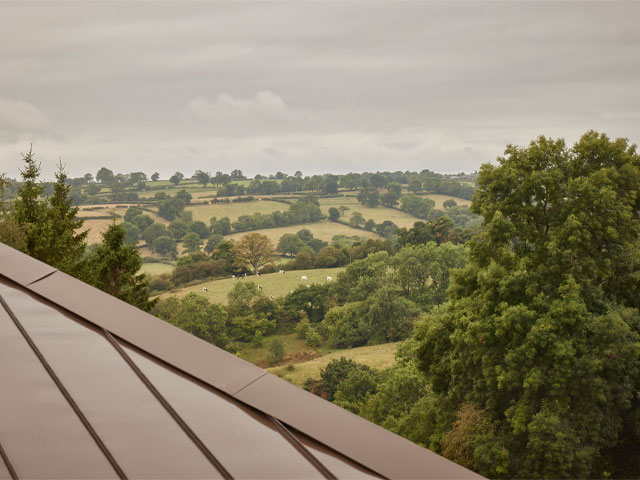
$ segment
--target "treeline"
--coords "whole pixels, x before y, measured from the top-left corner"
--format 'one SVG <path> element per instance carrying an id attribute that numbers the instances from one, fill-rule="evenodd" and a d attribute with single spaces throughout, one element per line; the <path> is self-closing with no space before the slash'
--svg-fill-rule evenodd
<path id="1" fill-rule="evenodd" d="M 310 195 L 301 198 L 289 207 L 287 211 L 277 211 L 267 214 L 256 213 L 252 215 L 243 215 L 239 217 L 237 221 L 232 223 L 234 231 L 239 232 L 292 225 L 319 221 L 325 217 L 319 207 L 319 203 L 316 197 Z"/>

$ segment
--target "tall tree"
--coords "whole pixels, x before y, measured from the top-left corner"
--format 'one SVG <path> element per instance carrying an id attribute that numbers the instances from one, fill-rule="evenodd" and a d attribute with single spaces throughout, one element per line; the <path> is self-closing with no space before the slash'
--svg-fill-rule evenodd
<path id="1" fill-rule="evenodd" d="M 184 177 L 184 176 L 181 172 L 177 172 L 169 178 L 169 181 L 175 185 L 177 186 L 181 182 Z"/>
<path id="2" fill-rule="evenodd" d="M 40 166 L 36 161 L 31 147 L 29 152 L 22 157 L 25 165 L 24 169 L 20 170 L 23 182 L 19 188 L 13 206 L 13 216 L 16 223 L 20 225 L 26 236 L 25 252 L 31 256 L 40 259 L 46 255 L 47 243 L 42 240 L 48 237 L 46 224 L 47 210 L 47 203 L 38 199 L 44 191 L 44 186 L 39 182 Z"/>
<path id="3" fill-rule="evenodd" d="M 47 244 L 45 249 L 43 261 L 65 272 L 75 276 L 80 275 L 84 267 L 83 259 L 88 231 L 80 231 L 84 223 L 82 219 L 78 218 L 78 208 L 72 206 L 72 200 L 70 196 L 71 187 L 67 181 L 67 175 L 61 161 L 55 174 L 56 181 L 53 187 L 53 195 L 48 199 L 49 205 L 47 212 Z"/>
<path id="4" fill-rule="evenodd" d="M 613 141 L 595 132 L 588 132 L 569 150 L 563 141 L 540 137 L 525 148 L 508 146 L 497 166 L 483 165 L 478 178 L 479 189 L 473 199 L 472 210 L 484 216 L 485 231 L 470 242 L 470 264 L 453 277 L 449 303 L 430 314 L 417 330 L 419 364 L 429 380 L 434 397 L 425 416 L 442 419 L 424 430 L 420 441 L 436 449 L 455 421 L 474 417 L 480 423 L 472 428 L 458 429 L 456 435 L 471 431 L 467 439 L 456 438 L 454 445 L 472 447 L 473 467 L 488 476 L 519 477 L 637 477 L 640 473 L 640 462 L 633 450 L 640 442 L 640 317 L 639 308 L 640 275 L 640 157 L 624 138 Z M 479 427 L 484 436 L 473 436 Z"/>
<path id="5" fill-rule="evenodd" d="M 89 268 L 87 280 L 94 286 L 118 298 L 147 311 L 154 305 L 156 301 L 149 301 L 149 284 L 144 274 L 137 274 L 141 266 L 141 256 L 134 246 L 125 242 L 126 233 L 122 226 L 112 223 L 103 235 L 103 241 L 93 250 L 88 259 Z"/>
<path id="6" fill-rule="evenodd" d="M 109 169 L 105 168 L 107 167 L 103 167 L 97 172 L 96 176 L 96 180 L 101 183 L 104 184 L 108 184 L 112 183 L 115 179 L 114 172 Z"/>
<path id="7" fill-rule="evenodd" d="M 211 177 L 210 173 L 199 170 L 197 170 L 192 177 L 194 179 L 203 184 L 203 187 L 207 187 L 205 186 L 211 181 Z"/>
<path id="8" fill-rule="evenodd" d="M 251 233 L 242 237 L 233 247 L 232 252 L 235 262 L 238 267 L 244 267 L 248 262 L 252 267 L 256 275 L 260 267 L 273 261 L 275 256 L 275 250 L 273 245 L 269 238 L 264 235 L 256 233 Z"/>

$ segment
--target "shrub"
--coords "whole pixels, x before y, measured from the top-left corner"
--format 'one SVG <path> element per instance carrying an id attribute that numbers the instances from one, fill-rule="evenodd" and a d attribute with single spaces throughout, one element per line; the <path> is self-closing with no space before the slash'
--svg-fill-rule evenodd
<path id="1" fill-rule="evenodd" d="M 321 338 L 317 331 L 313 328 L 309 328 L 306 333 L 305 339 L 308 346 L 313 347 L 319 347 L 321 343 Z"/>
<path id="2" fill-rule="evenodd" d="M 270 342 L 269 347 L 269 352 L 268 359 L 269 363 L 273 365 L 281 361 L 284 357 L 284 345 L 281 339 L 275 338 Z"/>

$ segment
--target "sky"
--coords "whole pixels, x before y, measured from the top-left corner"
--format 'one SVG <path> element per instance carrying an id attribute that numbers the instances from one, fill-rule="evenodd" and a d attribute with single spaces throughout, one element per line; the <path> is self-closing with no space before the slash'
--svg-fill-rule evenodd
<path id="1" fill-rule="evenodd" d="M 96 172 L 104 166 L 116 172 L 159 172 L 164 179 L 179 170 L 189 177 L 196 169 L 212 172 L 240 169 L 247 175 L 302 171 L 304 175 L 386 170 L 431 170 L 444 173 L 471 172 L 502 154 L 507 144 L 525 145 L 540 135 L 565 138 L 570 145 L 589 129 L 640 142 L 640 2 L 390 1 L 201 2 L 74 2 L 70 1 L 6 2 L 0 3 L 0 172 L 17 177 L 22 156 L 32 144 L 45 178 L 50 178 L 59 159 L 73 177 Z"/>

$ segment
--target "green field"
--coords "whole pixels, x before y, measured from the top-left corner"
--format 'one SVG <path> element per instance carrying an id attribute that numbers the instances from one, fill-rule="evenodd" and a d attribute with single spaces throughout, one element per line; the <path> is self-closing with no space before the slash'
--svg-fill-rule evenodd
<path id="1" fill-rule="evenodd" d="M 286 365 L 269 368 L 267 370 L 278 376 L 286 379 L 301 387 L 307 378 L 320 379 L 320 370 L 326 367 L 331 360 L 338 359 L 343 356 L 376 369 L 387 369 L 394 365 L 395 361 L 395 353 L 399 342 L 378 345 L 359 347 L 351 349 L 333 351 L 320 357 L 298 363 L 292 362 L 288 363 L 293 366 L 292 370 Z M 265 345 L 268 345 L 268 339 L 265 339 Z"/>
<path id="2" fill-rule="evenodd" d="M 427 198 L 431 198 L 436 203 L 435 208 L 441 210 L 447 210 L 443 206 L 444 201 L 451 199 L 455 201 L 458 206 L 470 206 L 472 201 L 447 195 L 437 194 L 421 194 L 420 197 Z"/>
<path id="3" fill-rule="evenodd" d="M 400 227 L 411 227 L 418 219 L 411 215 L 402 211 L 381 206 L 374 208 L 365 207 L 358 203 L 356 197 L 338 197 L 334 198 L 323 198 L 319 199 L 321 210 L 328 215 L 329 208 L 333 207 L 337 208 L 341 206 L 349 207 L 341 218 L 341 220 L 349 221 L 353 212 L 358 211 L 364 216 L 365 220 L 372 219 L 377 223 L 381 223 L 386 220 L 390 220 Z"/>
<path id="4" fill-rule="evenodd" d="M 208 226 L 210 218 L 215 216 L 219 219 L 223 217 L 227 217 L 233 222 L 243 215 L 251 215 L 255 213 L 269 214 L 278 210 L 283 211 L 288 209 L 288 206 L 282 203 L 269 201 L 254 201 L 252 202 L 224 203 L 216 204 L 205 204 L 188 206 L 185 210 L 192 211 L 194 220 L 199 220 L 205 222 Z"/>
<path id="5" fill-rule="evenodd" d="M 141 269 L 140 269 L 139 273 L 144 273 L 148 275 L 158 275 L 166 273 L 171 273 L 176 266 L 168 264 L 162 263 L 142 263 Z"/>
<path id="6" fill-rule="evenodd" d="M 330 242 L 335 235 L 359 236 L 369 238 L 381 238 L 377 234 L 338 223 L 325 220 L 313 223 L 293 225 L 285 227 L 272 228 L 231 234 L 226 237 L 228 239 L 237 239 L 249 233 L 259 233 L 268 237 L 276 246 L 281 236 L 287 233 L 296 233 L 302 229 L 309 229 L 316 238 Z"/>
<path id="7" fill-rule="evenodd" d="M 182 297 L 192 292 L 205 296 L 212 302 L 222 304 L 226 304 L 227 300 L 227 295 L 237 282 L 253 282 L 263 287 L 264 295 L 278 297 L 283 296 L 287 294 L 298 286 L 314 283 L 326 283 L 326 276 L 331 276 L 335 280 L 337 276 L 345 268 L 331 268 L 329 269 L 322 269 L 287 271 L 284 275 L 278 273 L 266 274 L 259 277 L 253 276 L 248 276 L 242 280 L 238 280 L 231 278 L 215 280 L 195 285 L 174 290 L 170 292 L 164 293 L 159 297 L 164 298 L 171 296 Z M 302 280 L 301 276 L 306 276 L 308 280 Z M 205 286 L 208 291 L 202 291 Z"/>

